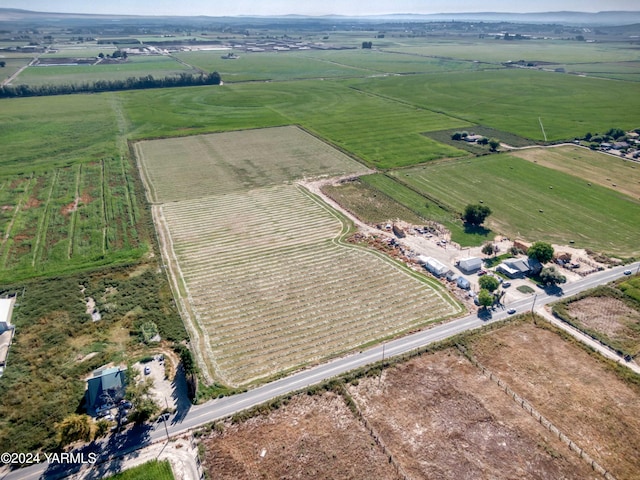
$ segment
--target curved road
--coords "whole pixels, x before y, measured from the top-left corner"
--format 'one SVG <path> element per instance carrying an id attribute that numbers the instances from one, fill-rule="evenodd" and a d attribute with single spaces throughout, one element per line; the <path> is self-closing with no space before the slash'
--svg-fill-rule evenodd
<path id="1" fill-rule="evenodd" d="M 475 314 L 466 316 L 335 360 L 301 371 L 289 376 L 237 395 L 216 399 L 200 405 L 191 406 L 185 411 L 179 411 L 167 422 L 166 427 L 161 423 L 150 428 L 134 430 L 118 435 L 113 435 L 101 443 L 92 444 L 92 451 L 100 452 L 98 462 L 107 462 L 116 457 L 134 451 L 151 443 L 182 434 L 210 422 L 227 417 L 241 411 L 271 400 L 279 396 L 300 390 L 352 370 L 375 362 L 385 358 L 398 356 L 466 331 L 476 329 L 490 323 L 505 319 L 510 315 L 505 311 L 493 312 L 491 318 L 481 319 Z M 553 293 L 541 289 L 534 296 L 517 301 L 507 305 L 518 313 L 527 312 L 558 300 L 559 296 L 570 296 L 624 276 L 624 270 L 640 271 L 640 262 L 630 265 L 617 267 L 599 272 L 567 285 Z M 8 480 L 35 480 L 44 474 L 46 478 L 62 478 L 77 471 L 82 465 L 52 466 L 45 474 L 46 462 L 12 472 L 0 478 Z"/>

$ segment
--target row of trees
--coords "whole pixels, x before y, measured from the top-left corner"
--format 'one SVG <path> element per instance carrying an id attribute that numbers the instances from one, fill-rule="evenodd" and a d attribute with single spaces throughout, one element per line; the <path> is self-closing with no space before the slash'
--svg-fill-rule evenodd
<path id="1" fill-rule="evenodd" d="M 58 95 L 81 93 L 89 93 L 141 89 L 212 85 L 219 85 L 222 77 L 216 72 L 207 74 L 200 74 L 182 73 L 178 76 L 171 76 L 160 78 L 155 78 L 150 75 L 142 77 L 130 77 L 125 80 L 100 80 L 93 83 L 57 85 L 12 85 L 0 87 L 0 98 L 24 97 Z"/>

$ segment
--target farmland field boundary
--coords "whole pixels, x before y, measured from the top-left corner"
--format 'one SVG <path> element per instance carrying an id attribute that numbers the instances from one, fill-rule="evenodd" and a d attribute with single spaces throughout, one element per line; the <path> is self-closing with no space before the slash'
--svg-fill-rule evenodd
<path id="1" fill-rule="evenodd" d="M 511 389 L 509 385 L 475 359 L 471 353 L 462 345 L 458 344 L 456 346 L 463 356 L 469 360 L 471 364 L 480 370 L 486 377 L 497 385 L 517 404 L 550 432 L 565 444 L 597 473 L 607 480 L 617 480 L 614 476 L 597 462 L 582 448 L 563 432 L 552 422 L 535 409 L 531 403 Z"/>
<path id="2" fill-rule="evenodd" d="M 434 289 L 436 294 L 444 301 L 452 305 L 458 310 L 455 314 L 461 313 L 463 310 L 459 303 L 457 302 L 444 290 L 439 282 L 417 272 L 411 269 L 404 264 L 395 260 L 383 253 L 370 248 L 350 243 L 345 241 L 347 237 L 351 232 L 353 227 L 352 221 L 346 217 L 340 212 L 325 202 L 318 196 L 300 185 L 297 185 L 299 190 L 314 201 L 322 208 L 343 224 L 343 229 L 339 236 L 332 238 L 332 243 L 342 247 L 359 250 L 376 257 L 395 267 L 397 269 L 410 278 L 419 280 Z M 443 291 L 447 295 L 442 295 Z"/>
<path id="3" fill-rule="evenodd" d="M 168 225 L 163 213 L 162 205 L 151 205 L 151 212 L 158 236 L 158 242 L 170 286 L 176 299 L 176 305 L 190 337 L 194 352 L 193 352 L 200 371 L 208 383 L 213 383 L 213 379 L 210 373 L 210 368 L 215 368 L 213 353 L 209 351 L 206 332 L 201 327 L 197 320 L 197 316 L 190 303 L 188 290 L 174 248 Z M 210 354 L 207 358 L 202 351 L 206 351 Z M 216 374 L 220 376 L 220 370 L 216 368 Z"/>

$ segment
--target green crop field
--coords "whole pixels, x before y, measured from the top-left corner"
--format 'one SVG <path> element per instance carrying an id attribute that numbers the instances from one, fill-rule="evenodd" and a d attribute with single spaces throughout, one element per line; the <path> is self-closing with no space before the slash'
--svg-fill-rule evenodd
<path id="1" fill-rule="evenodd" d="M 118 154 L 118 131 L 117 116 L 114 112 L 114 103 L 110 95 L 72 95 L 50 97 L 15 99 L 5 99 L 1 101 L 0 118 L 2 125 L 3 148 L 0 152 L 0 171 L 2 176 L 16 174 L 27 175 L 78 162 L 98 161 Z"/>
<path id="2" fill-rule="evenodd" d="M 472 71 L 488 68 L 497 68 L 494 66 L 464 61 L 422 57 L 410 54 L 388 52 L 364 49 L 345 50 L 283 52 L 275 53 L 249 53 L 234 51 L 240 57 L 235 60 L 223 60 L 224 51 L 199 51 L 176 53 L 176 57 L 189 64 L 208 71 L 218 71 L 226 82 L 234 82 L 252 80 L 288 80 L 313 78 L 363 77 L 388 73 L 424 73 L 454 71 Z"/>
<path id="3" fill-rule="evenodd" d="M 39 56 L 40 59 L 52 58 L 97 58 L 100 53 L 106 55 L 110 55 L 117 49 L 112 45 L 83 44 L 75 46 L 71 46 L 67 44 L 63 44 L 61 45 L 54 45 L 53 48 L 56 52 L 46 53 Z"/>
<path id="4" fill-rule="evenodd" d="M 564 245 L 573 240 L 576 245 L 618 255 L 637 255 L 639 251 L 636 239 L 640 233 L 640 201 L 600 185 L 589 185 L 585 180 L 508 155 L 501 154 L 472 160 L 453 161 L 436 165 L 401 170 L 393 173 L 396 178 L 419 191 L 428 192 L 460 212 L 466 204 L 481 202 L 493 209 L 489 224 L 494 230 L 514 238 L 522 238 L 529 241 L 544 240 Z"/>
<path id="5" fill-rule="evenodd" d="M 147 251 L 149 241 L 142 226 L 142 210 L 136 190 L 132 166 L 126 155 L 126 145 L 119 134 L 124 125 L 115 98 L 109 94 L 3 100 L 0 113 L 3 123 L 4 146 L 0 159 L 0 279 L 4 282 L 27 277 L 57 274 L 84 268 L 137 259 Z"/>
<path id="6" fill-rule="evenodd" d="M 518 151 L 511 152 L 511 155 L 519 157 L 553 169 L 577 176 L 589 182 L 608 187 L 634 198 L 640 198 L 640 164 L 634 161 L 623 159 L 575 146 L 560 146 L 562 147 L 525 149 Z"/>
<path id="7" fill-rule="evenodd" d="M 128 162 L 122 158 L 86 163 L 79 163 L 72 167 L 56 168 L 36 176 L 13 176 L 0 178 L 0 283 L 27 277 L 55 274 L 96 265 L 139 258 L 148 248 L 138 236 L 139 209 Z"/>
<path id="8" fill-rule="evenodd" d="M 342 243 L 341 238 L 350 228 L 341 216 L 299 186 L 281 183 L 316 171 L 318 158 L 328 159 L 331 163 L 323 168 L 326 174 L 355 173 L 363 168 L 358 164 L 293 127 L 171 140 L 181 153 L 178 169 L 166 140 L 142 143 L 139 150 L 151 198 L 167 202 L 153 207 L 154 219 L 162 241 L 165 259 L 173 275 L 175 290 L 185 301 L 183 315 L 189 319 L 202 361 L 211 376 L 232 385 L 241 385 L 325 358 L 456 313 L 458 306 L 438 285 L 374 252 Z M 206 180 L 206 191 L 194 186 L 194 193 L 187 187 L 203 175 Z M 164 158 L 154 162 L 154 154 L 169 152 Z"/>
<path id="9" fill-rule="evenodd" d="M 175 54 L 175 57 L 189 64 L 207 71 L 218 71 L 225 82 L 234 82 L 252 80 L 289 80 L 321 77 L 325 78 L 338 77 L 360 77 L 365 75 L 369 72 L 358 68 L 322 61 L 299 52 L 263 53 L 254 53 L 236 52 L 239 58 L 234 60 L 228 59 L 224 60 L 220 57 L 228 52 L 222 51 L 200 51 L 196 52 L 184 52 Z"/>
<path id="10" fill-rule="evenodd" d="M 142 77 L 151 75 L 157 78 L 178 75 L 182 73 L 195 73 L 194 70 L 166 56 L 142 57 L 130 56 L 126 62 L 113 64 L 54 66 L 38 66 L 28 67 L 14 80 L 13 84 L 41 85 L 54 84 L 78 84 L 95 82 L 101 80 L 124 80 L 130 77 Z"/>
<path id="11" fill-rule="evenodd" d="M 134 138 L 159 137 L 292 124 L 298 124 L 326 139 L 335 145 L 348 151 L 372 166 L 386 168 L 430 161 L 436 158 L 463 156 L 468 153 L 423 136 L 423 132 L 448 128 L 466 128 L 468 123 L 442 114 L 356 91 L 334 81 L 308 81 L 234 85 L 201 89 L 185 89 L 155 92 L 128 92 L 123 96 L 126 113 L 131 120 Z"/>
<path id="12" fill-rule="evenodd" d="M 624 129 L 638 128 L 639 118 L 637 114 L 640 104 L 637 83 L 582 77 L 531 70 L 512 69 L 496 71 L 406 76 L 399 78 L 384 78 L 349 81 L 352 86 L 363 91 L 381 95 L 477 124 L 487 126 L 536 140 L 545 139 L 538 122 L 541 118 L 549 141 L 568 139 L 584 136 L 586 132 L 605 131 L 614 125 Z M 625 99 L 624 106 L 612 106 L 611 93 Z"/>
<path id="13" fill-rule="evenodd" d="M 522 60 L 529 62 L 546 62 L 556 64 L 591 63 L 630 61 L 637 61 L 639 57 L 638 50 L 630 49 L 628 43 L 611 43 L 593 44 L 582 42 L 575 42 L 543 40 L 520 42 L 508 42 L 492 39 L 467 39 L 463 42 L 452 40 L 443 40 L 431 42 L 427 45 L 422 42 L 408 46 L 393 45 L 383 47 L 388 50 L 431 56 L 435 56 L 455 59 L 494 63 L 515 62 Z"/>

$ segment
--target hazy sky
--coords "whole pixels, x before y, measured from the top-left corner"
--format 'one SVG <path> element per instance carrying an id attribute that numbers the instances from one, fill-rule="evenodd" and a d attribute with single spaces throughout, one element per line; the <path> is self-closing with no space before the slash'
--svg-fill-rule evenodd
<path id="1" fill-rule="evenodd" d="M 487 12 L 508 12 L 577 11 L 590 12 L 620 10 L 640 10 L 640 2 L 636 0 L 609 0 L 605 1 L 587 0 L 473 0 L 345 0 L 0 0 L 0 7 L 53 12 L 122 14 L 145 15 L 207 15 L 212 16 L 235 15 L 273 15 L 292 14 L 315 15 L 335 14 L 344 15 L 361 15 L 395 13 L 426 13 Z"/>

